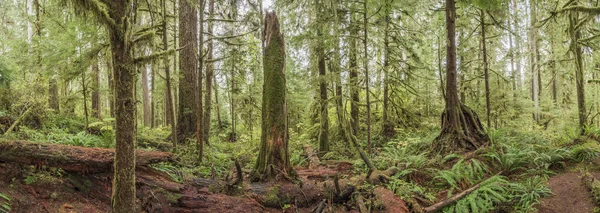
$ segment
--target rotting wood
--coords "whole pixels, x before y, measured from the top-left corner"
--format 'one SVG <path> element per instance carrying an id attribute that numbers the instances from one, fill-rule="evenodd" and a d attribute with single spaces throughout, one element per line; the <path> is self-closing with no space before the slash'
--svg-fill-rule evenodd
<path id="1" fill-rule="evenodd" d="M 106 172 L 112 169 L 114 160 L 115 150 L 106 148 L 92 148 L 46 143 L 38 143 L 22 141 L 0 141 L 0 161 L 42 166 L 47 166 L 60 168 L 66 171 L 89 173 Z M 142 167 L 150 164 L 162 162 L 171 162 L 175 160 L 171 153 L 161 152 L 154 152 L 137 150 L 136 155 L 136 167 Z"/>

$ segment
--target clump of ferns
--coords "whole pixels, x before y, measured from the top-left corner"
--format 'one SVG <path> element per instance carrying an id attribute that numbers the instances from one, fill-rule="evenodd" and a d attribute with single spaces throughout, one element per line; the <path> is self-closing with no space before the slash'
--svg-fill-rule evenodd
<path id="1" fill-rule="evenodd" d="M 432 160 L 427 157 L 427 153 L 421 153 L 417 154 L 410 150 L 405 147 L 398 148 L 398 147 L 388 145 L 383 148 L 383 152 L 378 156 L 376 157 L 376 161 L 385 164 L 393 164 L 392 166 L 399 168 L 400 172 L 397 173 L 397 177 L 407 181 L 412 181 L 418 183 L 422 183 L 426 181 L 432 179 L 431 174 L 435 172 L 435 169 L 431 168 L 432 164 Z M 391 165 L 387 165 L 384 167 L 388 167 Z"/>
<path id="2" fill-rule="evenodd" d="M 449 187 L 448 194 L 449 196 L 456 190 L 463 190 L 475 184 L 484 179 L 486 175 L 489 171 L 488 167 L 480 161 L 476 159 L 465 160 L 461 159 L 450 168 L 451 169 L 438 171 L 437 175 L 435 176 L 433 180 L 436 181 L 439 186 L 444 187 Z"/>
<path id="3" fill-rule="evenodd" d="M 521 181 L 509 183 L 508 187 L 512 196 L 512 200 L 506 204 L 512 206 L 513 210 L 510 212 L 533 212 L 537 209 L 534 208 L 535 205 L 540 203 L 540 199 L 542 198 L 551 196 L 552 194 L 551 190 L 547 187 L 547 177 L 534 176 Z"/>
<path id="4" fill-rule="evenodd" d="M 493 167 L 493 168 L 499 172 L 502 172 L 506 175 L 514 174 L 520 171 L 526 170 L 528 164 L 533 161 L 530 156 L 537 154 L 533 150 L 515 149 L 509 147 L 506 151 L 498 150 L 493 150 L 483 155 Z"/>
<path id="5" fill-rule="evenodd" d="M 511 192 L 509 187 L 510 183 L 504 176 L 496 175 L 481 182 L 480 187 L 475 190 L 463 198 L 459 200 L 454 204 L 443 209 L 443 212 L 452 213 L 456 212 L 460 213 L 465 212 L 489 212 L 495 209 L 499 204 L 509 202 L 512 198 Z"/>
<path id="6" fill-rule="evenodd" d="M 599 144 L 595 142 L 591 143 L 592 142 L 588 142 L 581 145 L 579 145 L 572 149 L 571 152 L 572 152 L 571 157 L 575 162 L 583 162 L 590 161 L 595 158 L 598 157 L 600 149 L 600 145 Z"/>

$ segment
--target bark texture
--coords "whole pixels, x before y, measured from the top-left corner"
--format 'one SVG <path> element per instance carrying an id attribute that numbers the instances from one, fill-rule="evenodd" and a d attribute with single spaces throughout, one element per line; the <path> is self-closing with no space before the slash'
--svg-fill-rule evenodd
<path id="1" fill-rule="evenodd" d="M 252 176 L 253 181 L 262 181 L 272 179 L 280 175 L 287 177 L 293 176 L 294 172 L 290 162 L 288 148 L 288 134 L 286 104 L 285 51 L 285 45 L 283 35 L 280 31 L 280 27 L 278 19 L 274 12 L 266 13 L 264 28 L 264 51 L 263 55 L 264 73 L 262 115 L 262 124 L 261 143 L 259 155 Z"/>
<path id="2" fill-rule="evenodd" d="M 194 112 L 196 108 L 196 89 L 197 53 L 197 48 L 198 44 L 197 33 L 197 23 L 198 19 L 195 1 L 185 0 L 179 0 L 179 46 L 183 49 L 180 51 L 179 64 L 180 68 L 179 83 L 179 105 L 177 131 L 177 137 L 180 143 L 187 138 L 193 137 L 196 129 L 196 116 Z"/>
<path id="3" fill-rule="evenodd" d="M 129 17 L 131 2 L 127 0 L 110 2 L 109 16 L 116 21 L 116 27 L 108 27 L 114 68 L 115 105 L 116 129 L 116 150 L 114 166 L 114 174 L 112 200 L 112 208 L 113 212 L 117 213 L 136 212 L 135 197 L 135 170 L 136 160 L 135 156 L 136 138 L 136 110 L 134 89 L 137 77 L 131 52 L 131 47 L 125 39 L 130 25 Z"/>
<path id="4" fill-rule="evenodd" d="M 455 30 L 456 12 L 454 0 L 446 0 L 446 17 L 447 39 L 446 93 L 445 98 L 446 105 L 445 110 L 442 115 L 442 129 L 441 133 L 435 140 L 433 144 L 433 149 L 435 153 L 461 152 L 474 150 L 486 144 L 489 140 L 476 113 L 465 105 L 461 103 L 458 96 L 456 62 L 456 47 Z"/>

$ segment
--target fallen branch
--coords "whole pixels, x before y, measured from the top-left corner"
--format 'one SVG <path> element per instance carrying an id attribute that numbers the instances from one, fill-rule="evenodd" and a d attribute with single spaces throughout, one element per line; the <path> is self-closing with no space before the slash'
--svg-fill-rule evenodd
<path id="1" fill-rule="evenodd" d="M 484 180 L 470 188 L 464 191 L 444 200 L 428 207 L 424 208 L 424 212 L 436 212 L 446 207 L 463 198 L 471 193 L 476 190 L 480 188 L 482 184 L 488 180 L 489 178 L 485 180 Z M 503 172 L 501 172 L 497 174 L 490 177 L 490 178 L 501 174 Z"/>
<path id="2" fill-rule="evenodd" d="M 90 173 L 107 172 L 111 170 L 113 166 L 115 150 L 106 148 L 92 148 L 46 143 L 37 143 L 22 141 L 0 141 L 0 161 L 11 162 L 40 166 L 47 166 L 60 168 L 66 171 L 70 171 L 84 173 Z M 136 155 L 136 164 L 137 168 L 160 162 L 173 162 L 173 154 L 164 152 L 154 152 L 137 150 Z"/>

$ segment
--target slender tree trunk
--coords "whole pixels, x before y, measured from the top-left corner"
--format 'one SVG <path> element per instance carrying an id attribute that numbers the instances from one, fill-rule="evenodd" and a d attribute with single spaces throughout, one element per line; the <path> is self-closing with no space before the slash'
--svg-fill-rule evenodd
<path id="1" fill-rule="evenodd" d="M 147 127 L 151 127 L 151 112 L 150 97 L 149 72 L 152 68 L 150 64 L 145 64 L 143 68 L 141 68 L 142 78 L 142 102 L 143 108 L 142 106 L 143 112 L 143 125 Z"/>
<path id="2" fill-rule="evenodd" d="M 586 112 L 585 99 L 584 81 L 583 58 L 582 49 L 579 43 L 581 36 L 580 28 L 575 29 L 579 24 L 579 16 L 577 11 L 571 11 L 569 15 L 569 33 L 571 41 L 570 50 L 573 54 L 575 59 L 575 72 L 576 88 L 578 108 L 578 113 L 580 134 L 583 135 L 585 134 L 585 129 L 587 125 L 586 116 L 587 110 Z M 578 1 L 576 0 L 572 2 L 572 6 L 578 6 Z"/>
<path id="3" fill-rule="evenodd" d="M 337 11 L 335 7 L 333 11 L 335 22 L 334 35 L 335 39 L 334 39 L 333 62 L 331 63 L 330 70 L 334 73 L 335 93 L 335 101 L 336 111 L 338 123 L 338 131 L 341 136 L 345 135 L 347 130 L 343 127 L 342 123 L 345 122 L 345 115 L 346 111 L 343 105 L 343 91 L 341 66 L 340 49 L 340 39 L 336 37 L 340 35 L 340 26 L 339 19 L 340 21 Z"/>
<path id="4" fill-rule="evenodd" d="M 174 102 L 175 98 L 173 96 L 171 79 L 169 58 L 164 56 L 163 62 L 165 73 L 166 103 L 165 109 L 166 111 L 166 119 L 167 123 L 171 125 L 171 138 L 173 145 L 173 149 L 177 151 L 178 138 L 176 122 L 175 120 L 176 116 Z M 168 39 L 166 9 L 166 0 L 162 0 L 162 12 L 163 14 L 162 18 L 163 22 L 162 33 L 162 43 L 164 51 L 168 50 Z"/>
<path id="5" fill-rule="evenodd" d="M 158 63 L 155 61 L 153 61 L 152 64 L 151 77 L 150 100 L 151 104 L 150 105 L 151 111 L 150 115 L 151 119 L 151 128 L 155 128 L 156 126 L 156 102 L 155 95 L 156 71 L 158 68 Z"/>
<path id="6" fill-rule="evenodd" d="M 319 93 L 320 95 L 319 106 L 320 118 L 319 116 L 320 126 L 320 130 L 318 138 L 319 142 L 319 153 L 322 154 L 329 152 L 329 142 L 328 138 L 329 126 L 328 103 L 327 90 L 326 71 L 325 52 L 325 43 L 322 30 L 324 22 L 322 15 L 323 11 L 322 6 L 322 2 L 318 0 L 317 5 L 318 10 L 317 15 L 318 28 L 317 29 L 317 36 L 318 42 L 316 50 L 318 60 L 319 86 Z"/>
<path id="7" fill-rule="evenodd" d="M 101 106 L 100 101 L 101 103 L 100 93 L 100 89 L 99 84 L 100 78 L 99 59 L 97 59 L 97 60 L 93 62 L 92 69 L 92 83 L 91 87 L 92 91 L 91 97 L 92 111 L 92 116 L 98 119 L 102 118 L 101 117 Z"/>
<path id="8" fill-rule="evenodd" d="M 358 135 L 359 129 L 359 108 L 358 104 L 360 103 L 359 88 L 358 70 L 357 57 L 357 43 L 356 39 L 358 36 L 358 32 L 357 21 L 354 20 L 354 16 L 351 14 L 350 32 L 349 51 L 349 76 L 350 84 L 351 106 L 351 124 L 352 132 L 356 135 Z"/>
<path id="9" fill-rule="evenodd" d="M 537 48 L 537 36 L 535 24 L 536 24 L 536 11 L 535 4 L 536 6 L 535 0 L 529 0 L 530 6 L 530 41 L 529 39 L 530 47 L 530 60 L 532 84 L 531 88 L 532 94 L 532 99 L 534 103 L 534 110 L 533 117 L 536 122 L 539 122 L 540 117 L 539 116 L 539 98 L 540 90 L 539 84 L 540 84 L 537 72 L 539 72 L 539 69 L 537 69 L 537 56 L 536 52 Z"/>
<path id="10" fill-rule="evenodd" d="M 262 181 L 269 180 L 278 175 L 283 175 L 286 177 L 294 176 L 295 173 L 290 163 L 288 147 L 288 134 L 286 104 L 285 52 L 285 44 L 282 33 L 280 31 L 279 22 L 274 12 L 267 12 L 265 19 L 264 32 L 264 54 L 263 52 L 264 75 L 262 113 L 262 127 L 261 144 L 258 158 L 252 175 L 254 181 Z"/>
<path id="11" fill-rule="evenodd" d="M 363 36 L 364 56 L 365 81 L 366 98 L 365 103 L 366 101 L 367 115 L 367 134 L 368 152 L 372 154 L 371 128 L 371 105 L 370 103 L 369 78 L 370 80 L 368 66 L 369 62 L 368 55 L 368 21 L 367 16 L 368 10 L 367 6 L 367 1 L 364 1 L 363 8 L 363 22 L 364 32 Z"/>
<path id="12" fill-rule="evenodd" d="M 198 60 L 197 85 L 195 92 L 196 98 L 196 142 L 198 153 L 198 161 L 201 162 L 203 155 L 203 143 L 204 139 L 203 132 L 204 134 L 203 121 L 202 93 L 203 67 L 203 59 L 204 27 L 204 20 L 205 0 L 200 0 L 199 34 Z"/>
<path id="13" fill-rule="evenodd" d="M 180 51 L 179 64 L 181 72 L 179 76 L 179 106 L 177 131 L 179 142 L 182 142 L 185 138 L 190 138 L 194 135 L 196 128 L 196 119 L 197 117 L 195 112 L 197 104 L 196 99 L 197 79 L 196 75 L 197 69 L 197 48 L 198 44 L 197 29 L 198 14 L 196 8 L 195 1 L 183 0 L 179 0 L 179 44 L 183 50 Z"/>
<path id="14" fill-rule="evenodd" d="M 88 90 L 88 86 L 86 83 L 86 78 L 85 71 L 83 71 L 81 76 L 82 84 L 83 102 L 84 111 L 85 125 L 86 130 L 88 127 L 89 121 L 88 116 L 89 118 L 88 111 L 87 98 L 88 98 L 87 94 Z M 91 69 L 95 69 L 93 65 Z"/>
<path id="15" fill-rule="evenodd" d="M 438 37 L 438 49 L 437 53 L 438 57 L 438 71 L 440 83 L 440 87 L 442 94 L 442 101 L 446 102 L 445 101 L 446 93 L 444 86 L 444 80 L 442 72 L 442 48 L 441 37 Z M 463 97 L 463 101 L 465 101 L 464 99 Z"/>
<path id="16" fill-rule="evenodd" d="M 512 0 L 513 20 L 512 18 L 513 24 L 513 28 L 516 34 L 514 38 L 515 49 L 513 52 L 515 58 L 516 56 L 516 88 L 520 91 L 522 87 L 521 59 L 521 55 L 520 42 L 521 44 L 519 30 L 520 28 L 518 22 L 519 13 L 518 10 L 518 0 Z"/>
<path id="17" fill-rule="evenodd" d="M 489 76 L 488 65 L 487 54 L 485 33 L 485 11 L 481 10 L 480 22 L 481 28 L 481 32 L 482 52 L 483 62 L 484 74 L 485 86 L 486 108 L 486 115 L 487 125 L 489 129 L 491 126 L 491 110 L 490 97 Z"/>
<path id="18" fill-rule="evenodd" d="M 218 89 L 219 85 L 217 83 L 216 78 L 217 77 L 213 78 L 214 84 L 215 101 L 215 105 L 217 116 L 217 129 L 219 133 L 222 131 L 223 127 L 221 117 L 219 100 L 218 95 L 219 94 Z"/>
<path id="19" fill-rule="evenodd" d="M 391 137 L 395 135 L 394 125 L 392 123 L 389 118 L 389 71 L 390 73 L 389 66 L 389 60 L 390 55 L 389 42 L 389 27 L 390 23 L 389 8 L 390 6 L 387 0 L 386 1 L 385 21 L 384 42 L 384 61 L 383 68 L 384 68 L 383 72 L 384 76 L 383 85 L 383 106 L 382 129 L 383 135 L 387 137 Z"/>
<path id="20" fill-rule="evenodd" d="M 208 146 L 209 142 L 210 124 L 211 119 L 212 101 L 212 92 L 214 73 L 214 63 L 212 62 L 213 58 L 213 47 L 214 49 L 212 38 L 208 43 L 207 51 L 206 76 L 205 83 L 206 85 L 204 117 L 203 118 L 204 122 L 203 127 L 204 131 L 203 135 L 204 137 L 204 141 Z M 214 18 L 214 8 L 215 0 L 209 0 L 209 19 Z M 208 21 L 208 34 L 211 35 L 213 34 L 213 21 Z"/>

